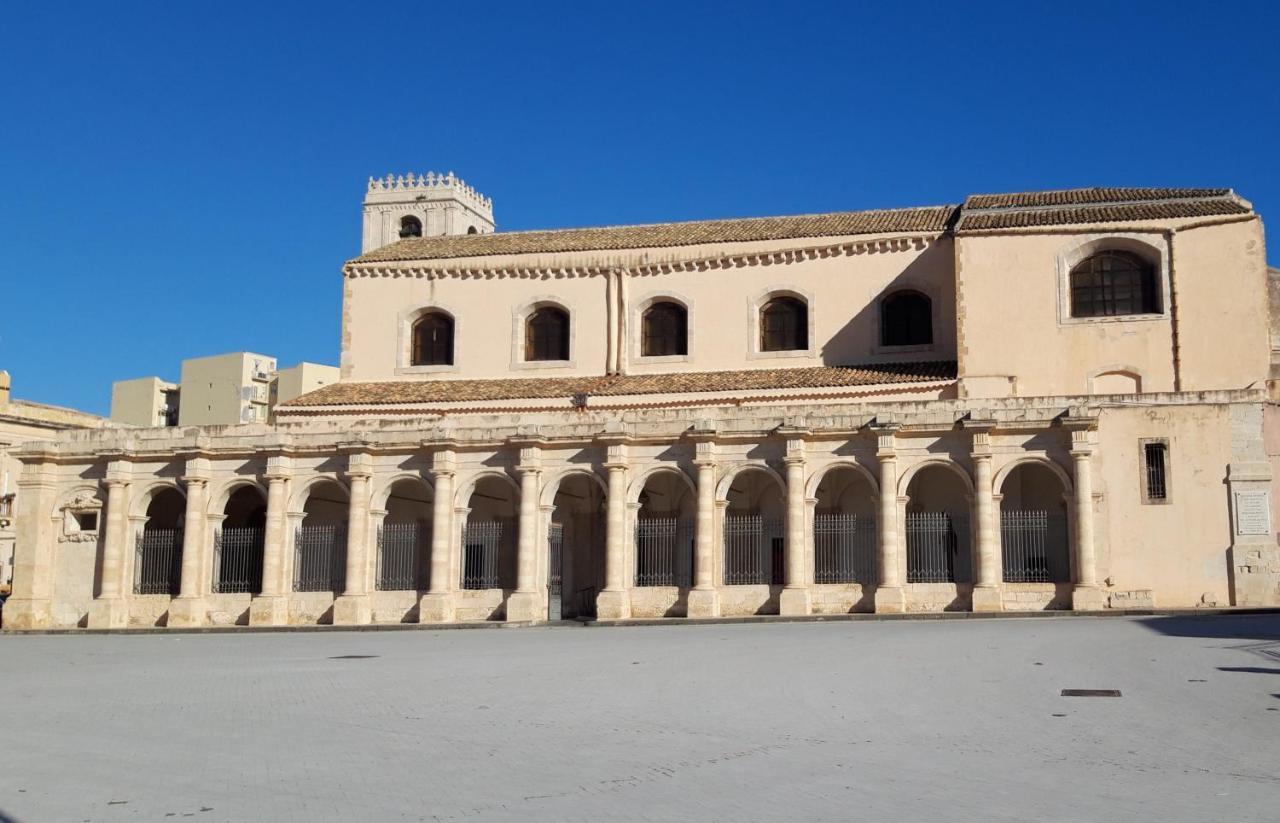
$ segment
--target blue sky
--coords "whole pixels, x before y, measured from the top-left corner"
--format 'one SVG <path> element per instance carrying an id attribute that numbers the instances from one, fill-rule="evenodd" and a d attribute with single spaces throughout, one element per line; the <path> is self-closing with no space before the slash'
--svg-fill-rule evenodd
<path id="1" fill-rule="evenodd" d="M 1101 185 L 1231 186 L 1265 216 L 1280 212 L 1278 4 L 1106 3 L 805 3 L 781 3 L 107 3 L 7 3 L 0 24 L 0 365 L 13 374 L 15 396 L 107 413 L 112 380 L 154 374 L 176 379 L 182 358 L 238 350 L 275 354 L 282 362 L 337 362 L 341 263 L 359 252 L 360 202 L 368 175 L 452 170 L 492 198 L 500 230 L 813 212 L 957 202 L 967 193 Z"/>

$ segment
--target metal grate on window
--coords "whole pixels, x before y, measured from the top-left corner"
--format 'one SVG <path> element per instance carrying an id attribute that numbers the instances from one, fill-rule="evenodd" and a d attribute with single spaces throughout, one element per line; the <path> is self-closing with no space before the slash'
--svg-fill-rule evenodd
<path id="1" fill-rule="evenodd" d="M 782 520 L 777 518 L 765 518 L 759 515 L 726 515 L 724 525 L 724 581 L 726 585 L 742 585 L 781 584 L 784 545 Z"/>
<path id="2" fill-rule="evenodd" d="M 1167 481 L 1167 444 L 1160 442 L 1150 442 L 1144 444 L 1144 468 L 1146 483 L 1146 499 L 1153 501 L 1162 501 L 1167 499 L 1168 486 Z"/>
<path id="3" fill-rule="evenodd" d="M 134 589 L 134 594 L 167 594 L 175 596 L 179 593 L 184 529 L 157 529 L 145 528 L 137 533 L 135 547 L 136 555 Z"/>
<path id="4" fill-rule="evenodd" d="M 851 583 L 872 584 L 876 581 L 875 564 L 876 542 L 875 520 L 871 517 L 852 514 L 830 513 L 817 513 L 814 518 L 815 583 Z"/>
<path id="5" fill-rule="evenodd" d="M 215 532 L 214 550 L 215 554 L 214 567 L 216 574 L 213 584 L 213 590 L 218 593 L 260 593 L 262 584 L 262 570 L 265 533 L 263 528 L 229 527 Z"/>
<path id="6" fill-rule="evenodd" d="M 637 519 L 636 532 L 636 567 L 635 582 L 637 586 L 672 586 L 687 587 L 691 585 L 693 560 L 694 527 L 691 521 L 673 517 L 646 517 Z"/>

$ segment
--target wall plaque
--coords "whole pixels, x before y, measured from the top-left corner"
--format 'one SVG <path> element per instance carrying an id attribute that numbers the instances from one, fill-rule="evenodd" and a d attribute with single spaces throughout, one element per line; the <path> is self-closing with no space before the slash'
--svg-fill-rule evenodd
<path id="1" fill-rule="evenodd" d="M 1244 536 L 1261 535 L 1270 535 L 1271 529 L 1269 491 L 1236 491 L 1235 499 L 1236 534 Z"/>

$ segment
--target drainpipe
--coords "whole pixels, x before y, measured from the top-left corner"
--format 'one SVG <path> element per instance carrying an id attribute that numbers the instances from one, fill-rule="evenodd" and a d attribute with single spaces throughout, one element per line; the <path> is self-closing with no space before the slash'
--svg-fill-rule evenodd
<path id="1" fill-rule="evenodd" d="M 615 295 L 616 287 L 616 273 L 615 269 L 609 269 L 606 274 L 606 310 L 607 316 L 606 353 L 605 374 L 610 375 L 615 372 L 616 354 L 616 338 L 615 329 L 617 322 L 616 299 Z"/>
<path id="2" fill-rule="evenodd" d="M 1171 337 L 1173 376 L 1174 383 L 1173 388 L 1176 393 L 1182 391 L 1182 383 L 1180 349 L 1180 337 L 1177 292 L 1175 243 L 1176 229 L 1170 229 L 1167 233 L 1167 241 L 1169 257 L 1169 281 L 1170 287 L 1169 310 L 1171 326 Z"/>
<path id="3" fill-rule="evenodd" d="M 626 374 L 629 358 L 628 350 L 629 332 L 629 286 L 626 269 L 619 269 L 618 274 L 618 319 L 617 374 Z"/>

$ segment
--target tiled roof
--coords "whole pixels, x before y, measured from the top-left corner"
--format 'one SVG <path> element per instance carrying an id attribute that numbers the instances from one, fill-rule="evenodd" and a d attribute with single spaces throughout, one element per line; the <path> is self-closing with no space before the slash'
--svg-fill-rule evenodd
<path id="1" fill-rule="evenodd" d="M 339 382 L 301 396 L 280 407 L 283 412 L 299 407 L 449 403 L 561 398 L 567 399 L 581 393 L 591 396 L 617 396 L 787 389 L 812 389 L 944 381 L 956 378 L 955 361 L 938 361 L 842 367 L 811 367 L 732 371 L 672 373 L 644 375 L 542 378 L 438 380 L 404 380 L 380 382 Z"/>
<path id="2" fill-rule="evenodd" d="M 955 228 L 957 232 L 1029 227 L 1202 217 L 1249 214 L 1252 209 L 1229 189 L 1088 188 L 1072 190 L 970 196 L 962 207 Z"/>
<path id="3" fill-rule="evenodd" d="M 903 232 L 943 232 L 956 206 L 927 207 L 793 216 L 540 231 L 500 232 L 488 234 L 408 238 L 370 252 L 352 261 L 358 263 L 440 259 L 531 253 L 546 253 L 667 247 L 719 243 Z"/>

